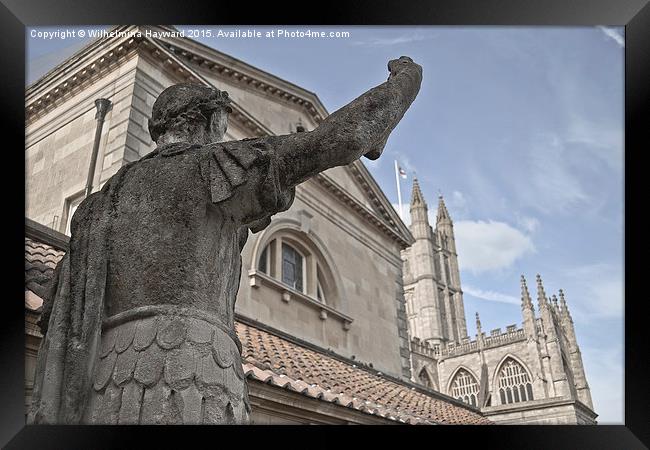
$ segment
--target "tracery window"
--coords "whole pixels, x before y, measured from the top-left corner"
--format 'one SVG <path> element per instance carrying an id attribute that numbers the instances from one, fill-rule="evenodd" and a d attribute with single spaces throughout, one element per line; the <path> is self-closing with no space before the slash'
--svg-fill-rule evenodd
<path id="1" fill-rule="evenodd" d="M 521 402 L 533 400 L 532 382 L 528 373 L 523 366 L 510 357 L 503 364 L 499 373 L 498 381 L 499 393 L 501 404 L 505 404 Z"/>
<path id="2" fill-rule="evenodd" d="M 456 374 L 451 384 L 451 396 L 472 406 L 477 406 L 478 402 L 479 385 L 475 378 L 465 369 L 460 369 Z"/>

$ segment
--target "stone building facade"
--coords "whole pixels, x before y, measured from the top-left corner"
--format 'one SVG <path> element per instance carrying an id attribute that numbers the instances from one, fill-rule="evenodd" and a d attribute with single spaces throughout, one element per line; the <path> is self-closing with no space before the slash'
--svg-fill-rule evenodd
<path id="1" fill-rule="evenodd" d="M 521 276 L 522 328 L 510 324 L 503 332 L 499 327 L 486 334 L 476 313 L 477 336 L 473 339 L 467 333 L 452 220 L 441 196 L 439 200 L 435 228 L 429 224 L 428 209 L 419 185 L 415 179 L 411 201 L 411 231 L 416 242 L 403 252 L 405 297 L 411 338 L 411 350 L 414 381 L 477 407 L 493 422 L 519 424 L 594 424 L 596 418 L 572 319 L 562 289 L 558 297 L 546 295 L 541 277 L 537 275 L 537 312 L 534 307 L 525 279 Z"/>
<path id="2" fill-rule="evenodd" d="M 401 253 L 414 239 L 362 162 L 358 161 L 347 166 L 333 168 L 298 186 L 291 209 L 275 216 L 265 231 L 250 235 L 242 254 L 242 272 L 236 306 L 237 332 L 243 344 L 244 371 L 249 380 L 253 423 L 490 423 L 476 408 L 412 382 L 409 343 L 402 280 Z M 26 88 L 26 298 L 26 403 L 30 401 L 34 362 L 40 339 L 37 323 L 45 284 L 67 247 L 70 219 L 84 194 L 96 129 L 95 100 L 102 97 L 112 103 L 103 123 L 92 189 L 97 191 L 123 165 L 136 161 L 155 148 L 148 132 L 148 120 L 154 100 L 166 87 L 179 82 L 205 83 L 227 91 L 233 101 L 226 140 L 308 131 L 316 127 L 328 114 L 315 94 L 192 40 L 173 35 L 171 27 L 120 26 L 91 43 Z"/>

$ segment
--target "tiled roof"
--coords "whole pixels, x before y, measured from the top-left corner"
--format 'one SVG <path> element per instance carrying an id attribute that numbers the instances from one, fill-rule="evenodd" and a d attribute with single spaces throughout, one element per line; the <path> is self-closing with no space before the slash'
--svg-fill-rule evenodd
<path id="1" fill-rule="evenodd" d="M 25 287 L 41 297 L 46 284 L 51 279 L 54 268 L 65 252 L 27 237 L 25 237 Z"/>
<path id="2" fill-rule="evenodd" d="M 490 424 L 491 422 L 479 413 L 436 394 L 428 394 L 412 387 L 338 358 L 294 342 L 257 327 L 238 321 L 236 325 L 236 331 L 242 343 L 243 368 L 247 378 L 263 382 L 307 396 L 404 423 L 473 424 Z M 25 237 L 25 287 L 40 296 L 57 263 L 65 252 Z"/>
<path id="3" fill-rule="evenodd" d="M 236 330 L 243 347 L 242 354 L 245 372 L 248 378 L 260 381 L 319 399 L 407 423 L 470 424 L 488 424 L 492 423 L 479 413 L 444 398 L 413 389 L 405 383 L 400 383 L 336 358 L 311 349 L 242 322 L 236 322 Z"/>

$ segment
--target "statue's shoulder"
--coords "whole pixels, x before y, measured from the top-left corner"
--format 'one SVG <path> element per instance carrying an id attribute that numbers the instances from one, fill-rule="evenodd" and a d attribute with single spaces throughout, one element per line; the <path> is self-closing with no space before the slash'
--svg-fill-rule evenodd
<path id="1" fill-rule="evenodd" d="M 246 138 L 241 140 L 237 140 L 207 144 L 201 148 L 202 153 L 207 150 L 207 154 L 213 154 L 217 159 L 221 159 L 225 157 L 235 159 L 242 167 L 247 168 L 254 164 L 256 161 L 260 163 L 268 161 L 273 147 L 266 136 L 261 138 Z"/>
<path id="2" fill-rule="evenodd" d="M 160 147 L 155 150 L 147 156 L 151 155 L 152 157 L 158 155 L 162 157 L 168 157 L 182 154 L 197 150 L 201 148 L 201 146 L 197 144 L 180 143 L 178 144 L 172 144 Z"/>
<path id="3" fill-rule="evenodd" d="M 239 140 L 234 140 L 222 142 L 208 144 L 207 147 L 218 149 L 222 149 L 238 151 L 267 150 L 271 148 L 269 137 L 257 137 L 255 138 L 246 138 Z"/>

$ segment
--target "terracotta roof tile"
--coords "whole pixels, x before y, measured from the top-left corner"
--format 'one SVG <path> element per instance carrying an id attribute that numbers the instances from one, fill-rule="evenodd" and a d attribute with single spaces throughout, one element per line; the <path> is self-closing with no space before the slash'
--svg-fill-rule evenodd
<path id="1" fill-rule="evenodd" d="M 52 276 L 53 271 L 57 263 L 63 256 L 65 252 L 55 249 L 48 245 L 38 242 L 26 237 L 25 240 L 25 287 L 40 296 L 42 296 L 45 287 Z"/>
<path id="2" fill-rule="evenodd" d="M 407 384 L 402 384 L 312 349 L 297 344 L 248 324 L 236 322 L 236 331 L 242 341 L 245 372 L 249 378 L 302 393 L 305 395 L 407 423 L 476 424 L 487 424 L 492 423 L 479 413 L 444 398 L 438 398 L 418 390 L 411 389 Z M 280 366 L 284 367 L 282 376 L 275 368 Z"/>
<path id="3" fill-rule="evenodd" d="M 295 343 L 264 330 L 236 321 L 236 331 L 242 343 L 243 368 L 247 378 L 299 393 L 307 396 L 408 424 L 426 423 L 453 424 L 490 424 L 490 421 L 477 412 L 446 399 L 416 390 L 405 383 L 400 383 L 329 355 Z M 64 252 L 25 237 L 25 287 L 40 296 L 50 278 L 57 263 L 63 257 Z"/>

